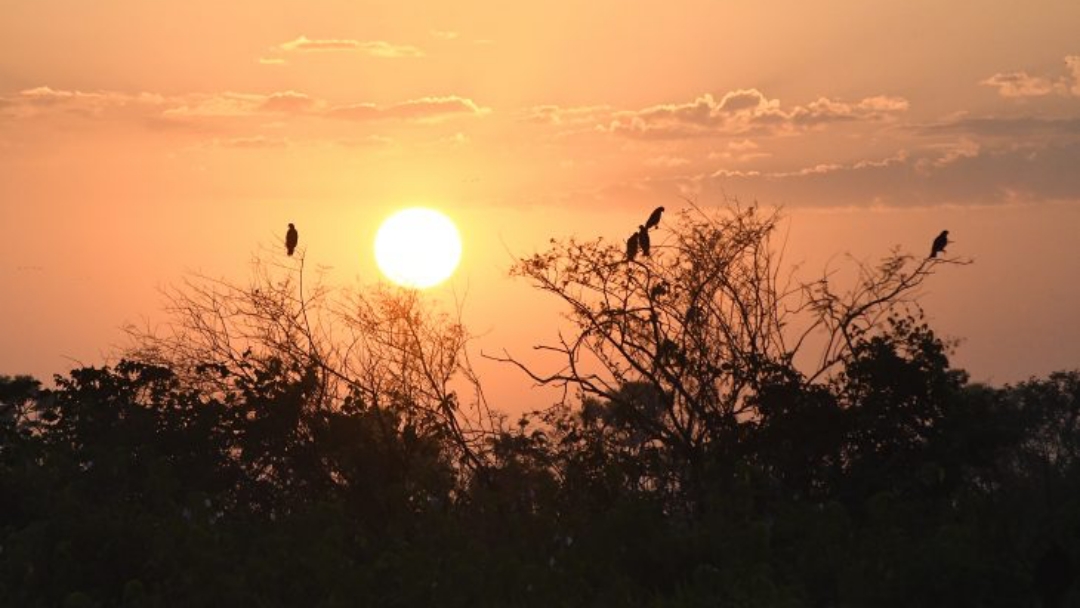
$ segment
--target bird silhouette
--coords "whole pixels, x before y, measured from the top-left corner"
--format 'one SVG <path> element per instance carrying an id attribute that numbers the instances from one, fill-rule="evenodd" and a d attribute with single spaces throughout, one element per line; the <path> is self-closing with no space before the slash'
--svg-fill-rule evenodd
<path id="1" fill-rule="evenodd" d="M 660 206 L 655 209 L 648 218 L 645 224 L 645 229 L 650 229 L 656 227 L 660 223 L 661 216 L 665 209 L 663 206 Z"/>
<path id="2" fill-rule="evenodd" d="M 667 282 L 662 280 L 652 287 L 649 292 L 650 299 L 655 300 L 669 293 L 669 286 Z"/>
<path id="3" fill-rule="evenodd" d="M 627 261 L 633 261 L 638 252 L 639 244 L 639 233 L 635 232 L 627 239 L 626 248 Z"/>
<path id="4" fill-rule="evenodd" d="M 651 247 L 650 239 L 647 228 L 643 225 L 639 225 L 638 242 L 640 248 L 643 255 L 647 257 L 650 255 L 650 245 Z"/>
<path id="5" fill-rule="evenodd" d="M 285 241 L 287 253 L 287 255 L 292 256 L 295 249 L 298 243 L 298 232 L 292 223 L 289 223 Z"/>
<path id="6" fill-rule="evenodd" d="M 936 258 L 938 253 L 944 253 L 946 246 L 949 244 L 948 237 L 949 230 L 944 230 L 937 236 L 933 242 L 930 258 Z"/>

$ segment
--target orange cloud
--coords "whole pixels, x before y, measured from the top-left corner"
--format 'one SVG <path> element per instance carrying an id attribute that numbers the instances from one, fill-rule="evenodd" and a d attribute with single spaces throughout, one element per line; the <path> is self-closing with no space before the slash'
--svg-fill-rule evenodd
<path id="1" fill-rule="evenodd" d="M 1080 117 L 1048 118 L 1033 116 L 1011 118 L 993 117 L 963 117 L 913 128 L 916 134 L 929 136 L 952 135 L 958 134 L 983 138 L 993 138 L 1020 139 L 1033 142 L 1048 141 L 1056 139 L 1073 139 L 1080 134 Z"/>
<path id="2" fill-rule="evenodd" d="M 241 137 L 226 139 L 215 139 L 212 143 L 218 146 L 227 148 L 248 149 L 259 149 L 280 148 L 288 146 L 290 143 L 288 139 L 284 138 L 268 138 L 260 135 L 251 137 Z"/>
<path id="3" fill-rule="evenodd" d="M 688 159 L 683 157 L 668 155 L 662 155 L 645 159 L 644 164 L 648 166 L 664 169 L 668 169 L 682 167 L 690 164 L 692 162 Z"/>
<path id="4" fill-rule="evenodd" d="M 470 99 L 454 96 L 427 97 L 382 107 L 369 103 L 364 103 L 340 106 L 329 109 L 325 114 L 330 117 L 357 121 L 380 120 L 393 120 L 434 121 L 462 115 L 483 115 L 491 110 L 479 106 Z"/>
<path id="5" fill-rule="evenodd" d="M 491 111 L 470 99 L 457 96 L 425 97 L 384 106 L 367 103 L 360 103 L 330 107 L 325 101 L 291 90 L 265 94 L 226 92 L 211 94 L 193 94 L 168 97 L 149 93 L 129 94 L 109 91 L 88 93 L 39 87 L 0 98 L 0 116 L 19 118 L 51 112 L 61 112 L 89 118 L 101 118 L 112 115 L 118 118 L 142 118 L 154 121 L 174 121 L 180 124 L 190 124 L 182 121 L 238 119 L 250 117 L 285 116 L 336 118 L 358 121 L 375 120 L 402 120 L 420 122 L 433 122 L 457 116 L 479 116 Z"/>
<path id="6" fill-rule="evenodd" d="M 111 91 L 86 92 L 75 90 L 52 89 L 48 85 L 20 91 L 12 96 L 0 97 L 0 116 L 19 118 L 26 118 L 48 113 L 61 113 L 90 118 L 101 118 L 113 112 L 143 112 L 160 106 L 166 102 L 166 98 L 160 95 L 148 93 L 131 94 Z"/>
<path id="7" fill-rule="evenodd" d="M 1080 196 L 1080 173 L 1064 169 L 1080 164 L 1080 143 L 990 146 L 962 140 L 954 144 L 924 149 L 915 153 L 902 152 L 879 160 L 864 160 L 848 163 L 826 163 L 783 171 L 743 171 L 722 169 L 704 177 L 694 176 L 684 179 L 701 184 L 703 188 L 720 190 L 738 196 L 751 196 L 763 201 L 780 201 L 793 205 L 862 206 L 872 201 L 889 205 L 985 204 L 1024 201 L 1077 200 Z"/>
<path id="8" fill-rule="evenodd" d="M 302 35 L 295 39 L 281 44 L 277 47 L 284 52 L 362 52 L 374 57 L 389 58 L 423 57 L 424 53 L 419 48 L 409 45 L 398 45 L 383 41 L 362 41 L 351 39 L 310 39 Z"/>
<path id="9" fill-rule="evenodd" d="M 999 95 L 1006 97 L 1027 97 L 1042 96 L 1050 94 L 1054 91 L 1054 83 L 1048 79 L 1029 75 L 1027 72 L 1021 71 L 1020 72 L 998 73 L 980 82 L 983 85 L 997 87 Z"/>
<path id="10" fill-rule="evenodd" d="M 317 105 L 315 100 L 304 94 L 289 90 L 289 91 L 274 93 L 266 97 L 260 107 L 261 110 L 269 112 L 294 113 L 306 112 L 312 109 Z"/>
<path id="11" fill-rule="evenodd" d="M 1068 78 L 1071 79 L 1071 85 L 1069 88 L 1069 92 L 1075 96 L 1080 96 L 1080 55 L 1073 55 L 1065 57 L 1065 61 L 1069 74 Z"/>
<path id="12" fill-rule="evenodd" d="M 522 121 L 544 124 L 570 126 L 596 123 L 608 119 L 612 112 L 611 106 L 602 105 L 571 107 L 563 107 L 556 105 L 539 105 L 526 109 L 521 116 Z"/>
<path id="13" fill-rule="evenodd" d="M 880 121 L 890 120 L 908 109 L 908 101 L 898 97 L 878 96 L 866 98 L 856 103 L 849 103 L 823 97 L 804 106 L 795 106 L 785 110 L 777 99 L 770 99 L 757 89 L 732 90 L 718 100 L 710 94 L 705 94 L 688 103 L 659 105 L 635 111 L 616 112 L 609 123 L 602 127 L 605 131 L 639 137 L 676 138 L 715 135 L 735 135 L 751 133 L 779 134 L 824 126 L 829 123 Z"/>
<path id="14" fill-rule="evenodd" d="M 161 113 L 167 117 L 197 117 L 201 118 L 222 117 L 237 117 L 248 116 L 262 112 L 272 112 L 265 107 L 272 97 L 266 95 L 225 92 L 224 93 L 205 95 L 192 95 L 181 98 Z"/>
<path id="15" fill-rule="evenodd" d="M 1057 78 L 1045 76 L 1035 76 L 1023 71 L 1000 73 L 995 74 L 980 82 L 980 84 L 997 88 L 998 94 L 1003 97 L 1014 98 L 1039 97 L 1054 94 L 1070 96 L 1080 96 L 1080 56 L 1071 55 L 1065 57 L 1066 74 Z"/>
<path id="16" fill-rule="evenodd" d="M 708 155 L 708 160 L 723 160 L 744 163 L 752 161 L 771 157 L 771 153 L 759 151 L 760 146 L 756 143 L 748 139 L 728 142 L 726 146 L 726 150 L 718 151 L 711 151 Z"/>

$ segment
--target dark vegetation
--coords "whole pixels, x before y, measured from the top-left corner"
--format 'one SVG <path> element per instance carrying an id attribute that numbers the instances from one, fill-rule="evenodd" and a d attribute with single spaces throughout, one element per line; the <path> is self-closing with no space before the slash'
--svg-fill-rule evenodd
<path id="1" fill-rule="evenodd" d="M 974 384 L 948 363 L 949 346 L 924 322 L 913 298 L 930 275 L 959 261 L 892 255 L 876 266 L 855 264 L 849 280 L 834 274 L 806 284 L 784 278 L 771 240 L 775 218 L 736 207 L 715 215 L 688 213 L 655 234 L 651 259 L 626 262 L 622 244 L 566 242 L 518 263 L 514 272 L 567 303 L 568 326 L 547 350 L 565 359 L 561 368 L 543 372 L 507 354 L 503 358 L 540 382 L 567 387 L 564 402 L 512 422 L 489 412 L 469 370 L 465 331 L 452 319 L 434 314 L 415 294 L 379 290 L 343 296 L 302 285 L 302 266 L 281 269 L 259 265 L 247 287 L 198 279 L 171 293 L 172 324 L 163 332 L 132 330 L 133 346 L 113 366 L 73 370 L 48 390 L 29 377 L 0 377 L 0 604 L 14 606 L 1015 606 L 1076 605 L 1073 558 L 1080 549 L 1080 374 L 1073 371 L 1002 388 Z"/>

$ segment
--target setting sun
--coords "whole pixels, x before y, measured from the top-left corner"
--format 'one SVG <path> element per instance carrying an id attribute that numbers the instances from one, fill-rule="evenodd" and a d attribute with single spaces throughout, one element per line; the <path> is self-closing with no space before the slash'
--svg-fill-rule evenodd
<path id="1" fill-rule="evenodd" d="M 375 240 L 375 255 L 378 266 L 385 276 L 399 285 L 420 289 L 433 286 L 447 279 L 455 270 L 460 260 L 462 249 L 461 241 L 457 228 L 447 216 L 432 209 L 418 207 L 399 211 L 384 221 L 380 227 Z"/>

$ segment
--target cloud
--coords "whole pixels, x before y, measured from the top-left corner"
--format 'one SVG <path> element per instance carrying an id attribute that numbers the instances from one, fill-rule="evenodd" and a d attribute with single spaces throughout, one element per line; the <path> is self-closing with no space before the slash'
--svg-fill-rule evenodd
<path id="1" fill-rule="evenodd" d="M 326 112 L 328 117 L 357 121 L 389 120 L 436 121 L 458 116 L 476 116 L 488 113 L 489 109 L 481 107 L 470 99 L 454 96 L 426 97 L 381 107 L 371 103 L 363 103 L 333 107 Z"/>
<path id="2" fill-rule="evenodd" d="M 0 98 L 0 112 L 8 116 L 27 118 L 52 113 L 60 113 L 94 119 L 118 118 L 185 119 L 219 119 L 257 116 L 317 113 L 324 104 L 302 93 L 291 91 L 284 91 L 265 94 L 227 92 L 208 94 L 193 94 L 169 96 L 145 92 L 135 94 L 113 91 L 88 92 L 58 89 L 44 86 L 21 91 L 13 95 Z"/>
<path id="3" fill-rule="evenodd" d="M 460 33 L 455 31 L 443 30 L 433 30 L 429 31 L 433 37 L 444 40 L 452 40 L 460 38 Z"/>
<path id="4" fill-rule="evenodd" d="M 1068 89 L 1071 94 L 1075 96 L 1080 96 L 1080 55 L 1073 55 L 1065 57 L 1065 62 L 1069 73 L 1066 78 L 1072 82 Z"/>
<path id="5" fill-rule="evenodd" d="M 317 102 L 307 95 L 290 90 L 282 92 L 274 93 L 266 97 L 259 107 L 260 110 L 268 112 L 293 113 L 300 113 L 310 111 L 316 107 Z"/>
<path id="6" fill-rule="evenodd" d="M 302 35 L 297 38 L 279 45 L 278 49 L 287 52 L 361 52 L 373 57 L 388 58 L 400 58 L 423 57 L 425 53 L 415 46 L 394 44 L 384 41 L 363 41 L 351 39 L 310 39 Z"/>
<path id="7" fill-rule="evenodd" d="M 215 139 L 212 143 L 217 146 L 226 148 L 247 149 L 269 149 L 286 147 L 291 144 L 287 138 L 269 138 L 259 135 L 260 136 L 231 138 L 225 139 Z"/>
<path id="8" fill-rule="evenodd" d="M 767 172 L 752 170 L 746 171 L 721 169 L 713 173 L 709 177 L 759 177 L 771 179 L 782 179 L 824 175 L 848 171 L 857 171 L 869 169 L 878 169 L 906 163 L 910 155 L 902 150 L 892 156 L 878 160 L 869 159 L 847 164 L 831 163 L 823 163 L 788 171 L 775 171 Z"/>
<path id="9" fill-rule="evenodd" d="M 916 169 L 922 173 L 927 173 L 937 168 L 941 168 L 964 159 L 977 157 L 983 151 L 983 146 L 968 138 L 963 138 L 958 141 L 940 145 L 930 148 L 940 151 L 940 155 L 917 159 L 915 165 Z"/>
<path id="10" fill-rule="evenodd" d="M 86 92 L 75 90 L 52 89 L 48 85 L 20 91 L 16 94 L 0 98 L 0 116 L 16 118 L 29 118 L 49 113 L 59 113 L 87 118 L 101 118 L 113 113 L 132 113 L 152 111 L 166 102 L 166 98 L 160 95 L 148 93 L 133 94 L 109 91 Z"/>
<path id="11" fill-rule="evenodd" d="M 985 138 L 1004 138 L 1026 140 L 1041 140 L 1080 136 L 1080 117 L 1060 118 L 1048 118 L 1033 116 L 1011 117 L 1007 118 L 987 116 L 985 117 L 960 117 L 935 123 L 912 127 L 916 134 L 932 136 L 945 135 L 964 135 Z"/>
<path id="12" fill-rule="evenodd" d="M 361 138 L 343 138 L 335 140 L 333 143 L 339 146 L 349 148 L 385 148 L 391 146 L 395 143 L 393 139 L 382 135 L 369 135 Z"/>
<path id="13" fill-rule="evenodd" d="M 260 57 L 257 62 L 263 65 L 283 65 L 287 64 L 286 60 L 278 57 Z"/>
<path id="14" fill-rule="evenodd" d="M 744 198 L 753 198 L 770 204 L 848 206 L 862 206 L 872 203 L 890 205 L 936 205 L 945 204 L 978 205 L 1025 201 L 1080 200 L 1080 173 L 1070 168 L 1080 165 L 1080 143 L 1017 146 L 1011 145 L 988 146 L 962 141 L 955 144 L 921 150 L 916 153 L 901 151 L 887 158 L 862 160 L 850 163 L 822 164 L 782 171 L 745 171 L 721 169 L 700 180 L 703 188 L 726 192 Z"/>
<path id="15" fill-rule="evenodd" d="M 892 120 L 909 108 L 907 100 L 899 97 L 875 96 L 853 103 L 822 97 L 804 106 L 783 107 L 777 99 L 770 99 L 757 89 L 744 89 L 728 92 L 718 99 L 710 94 L 705 94 L 689 102 L 678 104 L 664 104 L 633 111 L 615 112 L 608 124 L 601 127 L 605 131 L 634 137 L 657 138 L 681 138 L 705 136 L 758 134 L 775 135 L 819 128 L 831 123 L 850 122 L 875 122 Z"/>
<path id="16" fill-rule="evenodd" d="M 681 157 L 669 155 L 661 155 L 643 160 L 645 165 L 658 168 L 676 168 L 688 165 L 692 162 L 689 159 Z"/>
<path id="17" fill-rule="evenodd" d="M 1054 92 L 1054 82 L 1045 78 L 1032 76 L 1021 70 L 1020 72 L 998 73 L 980 82 L 981 85 L 996 87 L 1001 97 L 1031 97 L 1048 95 Z"/>
<path id="18" fill-rule="evenodd" d="M 215 94 L 204 94 L 184 96 L 162 112 L 164 117 L 186 117 L 209 118 L 243 117 L 264 113 L 280 113 L 297 111 L 306 96 L 291 91 L 268 95 L 227 92 Z"/>
<path id="19" fill-rule="evenodd" d="M 107 91 L 91 93 L 40 87 L 0 97 L 0 118 L 29 118 L 50 113 L 60 113 L 92 119 L 138 119 L 157 128 L 182 128 L 199 129 L 207 123 L 236 124 L 243 119 L 275 117 L 331 118 L 358 121 L 381 120 L 401 120 L 419 122 L 433 122 L 460 116 L 480 116 L 491 111 L 470 99 L 454 95 L 425 97 L 382 106 L 371 103 L 357 103 L 330 107 L 327 102 L 300 92 L 290 90 L 264 94 L 229 92 L 167 96 L 148 93 L 131 94 Z"/>
<path id="20" fill-rule="evenodd" d="M 1056 78 L 1048 76 L 1040 76 L 1032 75 L 1025 71 L 997 73 L 979 83 L 983 85 L 995 87 L 1000 96 L 1010 98 L 1040 97 L 1054 94 L 1068 96 L 1080 96 L 1080 56 L 1071 55 L 1064 58 L 1067 73 Z"/>
<path id="21" fill-rule="evenodd" d="M 748 139 L 727 142 L 726 149 L 719 151 L 715 150 L 708 153 L 708 160 L 725 160 L 743 163 L 771 157 L 771 153 L 760 151 L 760 145 L 749 139 Z"/>
<path id="22" fill-rule="evenodd" d="M 568 107 L 563 107 L 556 105 L 538 105 L 526 109 L 520 114 L 520 119 L 525 122 L 563 126 L 593 125 L 598 122 L 607 120 L 612 112 L 611 106 L 603 105 Z"/>

